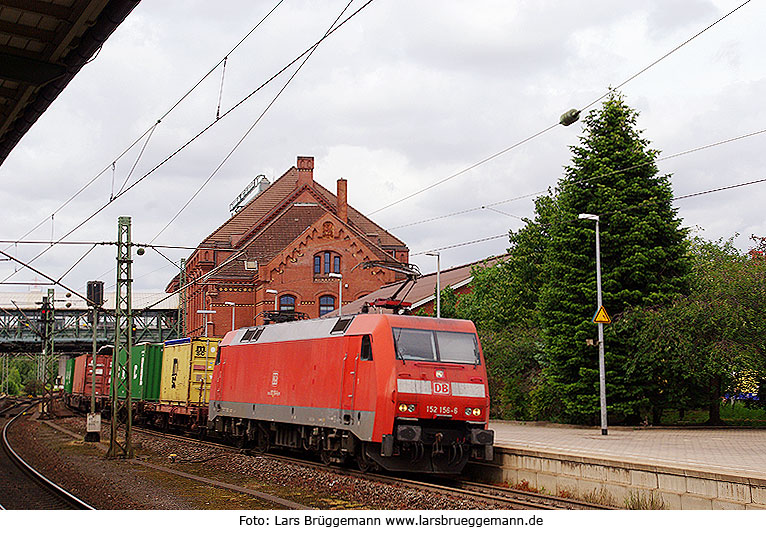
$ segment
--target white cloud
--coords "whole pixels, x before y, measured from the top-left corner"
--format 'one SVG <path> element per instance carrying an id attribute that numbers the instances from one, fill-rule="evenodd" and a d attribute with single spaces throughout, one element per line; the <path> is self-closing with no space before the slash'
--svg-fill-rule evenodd
<path id="1" fill-rule="evenodd" d="M 376 2 L 323 43 L 277 102 L 199 196 L 158 239 L 158 243 L 194 246 L 228 217 L 228 204 L 259 172 L 276 179 L 303 154 L 316 156 L 316 179 L 333 191 L 337 177 L 348 178 L 350 203 L 368 213 L 453 174 L 555 123 L 563 111 L 589 103 L 739 4 L 733 1 L 569 2 L 399 2 Z M 50 213 L 146 130 L 255 24 L 272 5 L 233 1 L 142 2 L 30 131 L 0 169 L 0 188 L 5 204 L 2 239 L 16 239 L 40 221 L 47 221 L 30 238 L 50 240 Z M 765 127 L 762 19 L 766 8 L 753 2 L 622 88 L 629 104 L 640 112 L 639 127 L 663 156 Z M 131 178 L 140 177 L 214 120 L 218 101 L 226 111 L 320 37 L 346 2 L 287 1 L 228 59 L 221 96 L 221 67 L 157 127 Z M 161 229 L 215 169 L 288 78 L 283 74 L 71 237 L 76 239 L 113 240 L 117 215 L 132 214 L 136 241 L 147 241 Z M 380 225 L 389 228 L 539 191 L 555 184 L 582 129 L 579 124 L 558 128 L 448 182 L 372 216 Z M 753 138 L 660 163 L 662 172 L 672 172 L 674 192 L 682 194 L 764 176 L 762 138 Z M 761 198 L 764 186 L 753 186 L 678 203 L 686 226 L 701 226 L 709 239 L 741 233 L 738 245 L 745 248 L 749 234 L 766 234 Z M 485 209 L 393 231 L 415 252 L 504 233 L 521 225 L 517 219 Z M 106 202 L 113 190 L 111 169 L 54 218 L 56 237 Z M 176 269 L 151 251 L 135 263 L 136 285 L 143 289 L 163 288 Z M 100 247 L 65 279 L 79 286 L 110 269 L 114 252 Z M 507 239 L 444 251 L 442 265 L 460 264 L 505 251 Z M 57 247 L 34 264 L 57 278 L 84 253 L 81 248 Z M 529 198 L 496 206 L 501 211 L 524 217 L 532 216 L 533 204 Z M 118 188 L 135 162 L 141 143 L 116 164 L 115 182 Z M 12 250 L 28 260 L 43 246 L 20 246 Z M 9 263 L 0 263 L 0 277 L 9 274 Z M 175 250 L 166 253 L 176 261 L 185 253 Z M 429 271 L 429 258 L 413 258 Z"/>

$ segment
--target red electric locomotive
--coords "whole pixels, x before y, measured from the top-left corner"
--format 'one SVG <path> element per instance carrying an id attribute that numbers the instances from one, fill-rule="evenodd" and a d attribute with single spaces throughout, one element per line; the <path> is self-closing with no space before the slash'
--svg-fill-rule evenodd
<path id="1" fill-rule="evenodd" d="M 363 470 L 376 465 L 388 470 L 453 474 L 461 472 L 469 458 L 493 459 L 493 432 L 487 429 L 489 404 L 485 366 L 475 328 L 470 321 L 381 314 L 365 314 L 342 318 L 326 318 L 245 328 L 228 333 L 221 342 L 211 383 L 208 430 L 235 438 L 260 450 L 275 446 L 316 451 L 326 463 L 339 463 L 354 457 Z"/>

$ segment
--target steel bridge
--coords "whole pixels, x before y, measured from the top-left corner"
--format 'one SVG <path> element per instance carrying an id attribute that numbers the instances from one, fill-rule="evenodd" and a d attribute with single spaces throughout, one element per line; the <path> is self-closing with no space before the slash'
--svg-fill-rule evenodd
<path id="1" fill-rule="evenodd" d="M 88 309 L 84 300 L 74 297 L 54 298 L 53 333 L 53 354 L 42 356 L 43 313 L 41 309 L 44 296 L 48 295 L 46 289 L 20 293 L 0 293 L 0 392 L 6 391 L 9 371 L 16 359 L 28 359 L 36 362 L 39 370 L 41 366 L 48 371 L 38 370 L 38 377 L 63 378 L 66 357 L 92 352 L 93 334 L 92 312 Z M 161 342 L 165 340 L 180 338 L 178 319 L 178 296 L 164 293 L 134 293 L 133 342 Z M 97 346 L 114 344 L 115 331 L 114 310 L 114 293 L 105 293 L 106 302 L 99 314 L 96 336 Z"/>
<path id="2" fill-rule="evenodd" d="M 40 310 L 45 290 L 22 293 L 0 293 L 0 353 L 32 354 L 41 352 L 42 315 Z M 132 298 L 134 304 L 133 343 L 148 342 L 159 342 L 180 337 L 178 329 L 178 296 L 164 293 L 134 293 Z M 54 301 L 53 337 L 55 353 L 77 354 L 91 351 L 93 335 L 92 313 L 87 308 L 84 300 L 74 297 L 61 298 Z M 114 318 L 114 293 L 105 293 L 106 302 L 99 316 L 96 336 L 98 345 L 113 344 L 115 331 Z"/>

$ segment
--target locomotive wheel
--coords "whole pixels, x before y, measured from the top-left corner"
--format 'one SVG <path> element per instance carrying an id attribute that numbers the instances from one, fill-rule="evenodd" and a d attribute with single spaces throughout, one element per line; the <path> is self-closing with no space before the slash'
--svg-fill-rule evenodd
<path id="1" fill-rule="evenodd" d="M 263 430 L 259 428 L 257 431 L 255 442 L 252 449 L 254 452 L 260 454 L 268 452 L 270 448 L 270 444 L 269 437 L 268 433 Z"/>
<path id="2" fill-rule="evenodd" d="M 322 449 L 320 453 L 320 459 L 323 464 L 327 466 L 331 466 L 332 462 L 331 456 L 329 451 L 325 449 Z"/>
<path id="3" fill-rule="evenodd" d="M 369 457 L 367 453 L 367 449 L 366 445 L 361 445 L 357 452 L 355 459 L 357 466 L 362 473 L 365 473 L 375 471 L 377 468 L 377 464 L 374 460 Z"/>

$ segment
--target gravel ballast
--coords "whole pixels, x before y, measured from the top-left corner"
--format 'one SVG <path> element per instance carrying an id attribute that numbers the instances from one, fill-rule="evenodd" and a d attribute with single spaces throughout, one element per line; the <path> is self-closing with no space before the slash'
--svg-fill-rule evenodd
<path id="1" fill-rule="evenodd" d="M 137 459 L 156 465 L 272 495 L 315 509 L 435 510 L 492 509 L 494 505 L 476 500 L 462 499 L 402 486 L 375 482 L 267 457 L 228 452 L 212 446 L 192 444 L 176 439 L 145 434 L 134 429 L 133 440 Z M 98 509 L 215 509 L 219 510 L 284 509 L 282 505 L 238 492 L 213 486 L 125 460 L 105 459 L 103 446 L 108 445 L 108 430 L 102 431 L 101 449 L 32 419 L 19 423 L 12 435 L 12 442 L 21 454 L 42 473 Z M 76 416 L 54 419 L 54 424 L 76 433 L 80 439 L 84 434 L 85 417 Z"/>

